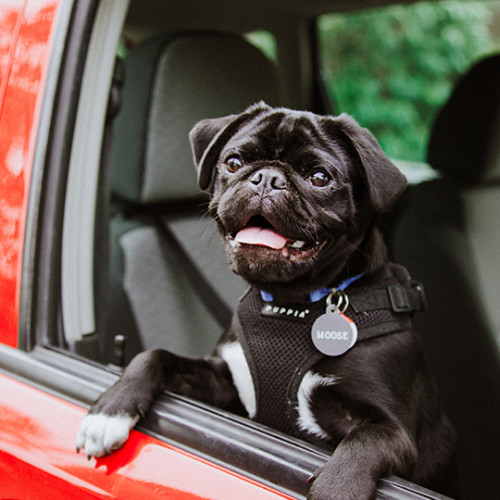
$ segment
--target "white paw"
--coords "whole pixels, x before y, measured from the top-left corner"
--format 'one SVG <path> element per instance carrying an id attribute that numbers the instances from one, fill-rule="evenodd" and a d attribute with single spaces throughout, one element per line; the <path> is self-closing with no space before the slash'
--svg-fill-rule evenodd
<path id="1" fill-rule="evenodd" d="M 81 423 L 77 436 L 77 452 L 84 448 L 88 458 L 93 457 L 101 457 L 121 447 L 128 438 L 130 431 L 138 421 L 139 417 L 134 417 L 124 414 L 112 416 L 98 413 L 87 415 Z"/>

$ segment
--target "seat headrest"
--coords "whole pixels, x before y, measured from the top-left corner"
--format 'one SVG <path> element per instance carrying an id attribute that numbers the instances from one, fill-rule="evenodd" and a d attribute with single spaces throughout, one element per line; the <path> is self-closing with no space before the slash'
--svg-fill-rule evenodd
<path id="1" fill-rule="evenodd" d="M 500 178 L 500 168 L 496 168 L 499 158 L 495 157 L 500 151 L 496 150 L 494 136 L 500 129 L 499 113 L 500 85 L 500 55 L 494 55 L 483 60 L 473 66 L 459 81 L 446 104 L 440 110 L 435 120 L 430 138 L 428 150 L 428 163 L 438 171 L 461 182 L 473 183 L 494 177 Z"/>
<path id="2" fill-rule="evenodd" d="M 198 32 L 155 37 L 132 49 L 126 59 L 126 74 L 123 92 L 123 107 L 115 122 L 113 185 L 114 194 L 130 202 L 142 204 L 178 201 L 200 196 L 188 136 L 190 129 L 199 120 L 240 112 L 261 99 L 272 105 L 281 105 L 281 84 L 276 65 L 256 48 L 241 38 L 229 34 Z"/>

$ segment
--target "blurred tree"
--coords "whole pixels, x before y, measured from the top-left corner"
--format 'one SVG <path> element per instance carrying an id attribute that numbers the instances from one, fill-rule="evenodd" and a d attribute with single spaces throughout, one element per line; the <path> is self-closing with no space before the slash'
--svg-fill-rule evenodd
<path id="1" fill-rule="evenodd" d="M 479 1 L 470 2 L 454 1 L 450 2 L 429 2 L 397 6 L 359 13 L 326 15 L 320 19 L 319 25 L 322 48 L 322 66 L 326 73 L 327 86 L 337 111 L 350 113 L 363 125 L 372 131 L 388 155 L 394 158 L 419 161 L 425 160 L 425 152 L 429 127 L 436 111 L 444 102 L 457 78 L 477 59 L 495 49 L 492 24 L 499 11 L 499 3 Z"/>

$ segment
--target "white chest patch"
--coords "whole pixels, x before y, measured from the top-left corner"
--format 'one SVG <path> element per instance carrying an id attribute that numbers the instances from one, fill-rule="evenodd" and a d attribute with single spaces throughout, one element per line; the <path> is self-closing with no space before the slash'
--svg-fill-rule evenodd
<path id="1" fill-rule="evenodd" d="M 250 418 L 254 418 L 256 414 L 256 398 L 255 389 L 252 376 L 241 345 L 238 341 L 221 346 L 219 351 L 220 355 L 228 365 L 240 398 Z M 318 424 L 311 409 L 311 397 L 315 390 L 320 387 L 330 386 L 338 383 L 338 378 L 331 376 L 327 376 L 321 375 L 308 371 L 304 376 L 299 386 L 297 397 L 297 408 L 298 416 L 297 425 L 303 431 L 322 439 L 327 439 L 329 436 Z"/>
<path id="2" fill-rule="evenodd" d="M 219 351 L 220 355 L 228 365 L 240 398 L 250 418 L 254 418 L 256 414 L 256 398 L 255 389 L 252 376 L 241 345 L 239 342 L 232 342 L 221 346 Z"/>
<path id="3" fill-rule="evenodd" d="M 328 438 L 328 435 L 318 424 L 311 409 L 311 397 L 315 390 L 319 387 L 331 386 L 337 383 L 338 379 L 333 376 L 325 376 L 313 373 L 312 371 L 308 371 L 304 376 L 300 384 L 297 395 L 298 404 L 297 405 L 297 409 L 299 416 L 297 422 L 298 425 L 301 430 L 318 437 L 324 439 Z"/>

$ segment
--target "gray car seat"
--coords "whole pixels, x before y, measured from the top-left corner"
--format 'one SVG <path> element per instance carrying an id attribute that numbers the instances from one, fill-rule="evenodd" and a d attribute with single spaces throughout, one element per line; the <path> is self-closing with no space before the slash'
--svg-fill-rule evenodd
<path id="1" fill-rule="evenodd" d="M 183 355 L 197 356 L 210 353 L 222 331 L 222 326 L 199 293 L 180 254 L 188 253 L 203 277 L 210 282 L 228 308 L 232 308 L 245 287 L 244 283 L 230 272 L 226 262 L 222 243 L 214 225 L 206 213 L 207 199 L 198 188 L 188 137 L 189 130 L 200 119 L 240 112 L 253 103 L 262 99 L 272 105 L 282 105 L 280 78 L 275 64 L 253 46 L 240 37 L 220 33 L 197 32 L 172 35 L 158 36 L 135 47 L 126 57 L 122 109 L 114 124 L 112 188 L 113 198 L 110 226 L 110 286 L 108 298 L 106 335 L 102 336 L 100 348 L 102 361 L 111 362 L 114 336 L 119 335 L 126 337 L 125 362 L 141 350 L 161 347 Z M 175 250 L 175 245 L 181 246 L 185 251 Z M 165 237 L 165 225 L 171 237 Z"/>
<path id="2" fill-rule="evenodd" d="M 428 300 L 428 310 L 414 319 L 415 327 L 422 335 L 429 363 L 440 387 L 442 399 L 458 433 L 460 472 L 465 498 L 476 500 L 498 498 L 500 491 L 500 150 L 500 56 L 493 56 L 478 63 L 458 83 L 449 100 L 440 111 L 435 121 L 429 142 L 428 163 L 441 174 L 440 178 L 419 185 L 411 192 L 395 228 L 392 244 L 395 261 L 407 266 L 414 277 L 424 283 Z"/>

